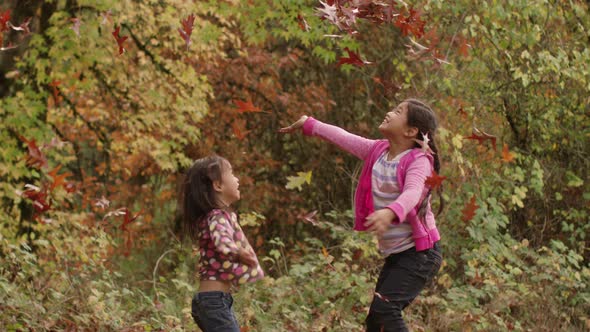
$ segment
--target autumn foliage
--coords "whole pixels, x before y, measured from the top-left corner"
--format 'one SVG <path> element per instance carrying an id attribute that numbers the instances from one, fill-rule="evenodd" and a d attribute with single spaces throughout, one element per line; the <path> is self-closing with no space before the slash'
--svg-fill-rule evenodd
<path id="1" fill-rule="evenodd" d="M 373 294 L 374 281 L 382 261 L 370 236 L 352 231 L 352 195 L 362 162 L 319 140 L 277 133 L 277 129 L 306 114 L 366 137 L 379 138 L 377 125 L 390 108 L 409 96 L 423 99 L 435 109 L 440 127 L 435 138 L 443 166 L 424 181 L 436 193 L 440 188 L 447 204 L 437 219 L 446 261 L 438 277 L 406 312 L 412 330 L 584 330 L 589 328 L 588 209 L 588 87 L 590 83 L 589 12 L 587 2 L 471 2 L 339 0 L 313 1 L 198 1 L 138 2 L 110 1 L 14 2 L 0 4 L 0 178 L 0 294 L 0 325 L 10 330 L 195 330 L 188 307 L 198 282 L 194 275 L 197 251 L 175 235 L 176 201 L 183 171 L 197 158 L 216 152 L 230 160 L 240 180 L 242 198 L 237 207 L 240 220 L 269 277 L 236 293 L 236 306 L 244 331 L 360 331 Z M 417 142 L 428 152 L 427 136 Z"/>

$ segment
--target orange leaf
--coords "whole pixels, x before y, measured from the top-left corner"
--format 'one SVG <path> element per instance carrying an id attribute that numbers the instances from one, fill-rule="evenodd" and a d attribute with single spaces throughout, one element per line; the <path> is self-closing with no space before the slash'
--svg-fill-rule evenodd
<path id="1" fill-rule="evenodd" d="M 507 144 L 505 144 L 503 145 L 502 156 L 502 161 L 508 163 L 513 161 L 514 159 L 514 154 L 510 152 Z"/>
<path id="2" fill-rule="evenodd" d="M 432 173 L 432 176 L 427 177 L 425 181 L 425 185 L 430 186 L 431 189 L 435 189 L 441 186 L 443 181 L 448 177 L 444 176 L 439 176 L 434 170 Z"/>
<path id="3" fill-rule="evenodd" d="M 462 211 L 462 219 L 465 223 L 466 222 L 470 221 L 475 215 L 476 210 L 480 207 L 476 204 L 475 195 L 473 195 L 468 204 L 467 203 Z"/>
<path id="4" fill-rule="evenodd" d="M 259 108 L 254 106 L 252 102 L 250 101 L 245 102 L 243 101 L 238 100 L 234 100 L 234 103 L 238 109 L 236 110 L 240 113 L 246 113 L 250 112 L 254 113 L 257 112 L 261 112 L 263 111 Z"/>
<path id="5" fill-rule="evenodd" d="M 236 121 L 232 123 L 232 129 L 234 134 L 239 140 L 243 140 L 250 131 L 251 130 L 244 130 L 244 126 L 243 122 Z"/>
<path id="6" fill-rule="evenodd" d="M 326 248 L 324 247 L 322 247 L 322 252 L 323 256 L 327 258 L 328 256 L 329 258 L 329 254 Z"/>
<path id="7" fill-rule="evenodd" d="M 485 133 L 474 127 L 470 136 L 464 138 L 466 139 L 470 139 L 477 140 L 479 144 L 482 144 L 484 140 L 489 140 L 491 141 L 495 151 L 496 147 L 496 136 Z"/>

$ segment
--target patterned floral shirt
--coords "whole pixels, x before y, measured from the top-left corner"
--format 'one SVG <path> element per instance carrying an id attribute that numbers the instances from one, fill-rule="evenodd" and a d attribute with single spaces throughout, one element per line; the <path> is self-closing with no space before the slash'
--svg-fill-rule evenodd
<path id="1" fill-rule="evenodd" d="M 264 274 L 256 258 L 257 263 L 255 267 L 251 267 L 245 264 L 239 262 L 237 255 L 239 248 L 252 249 L 240 226 L 237 221 L 237 215 L 233 212 L 229 212 L 219 209 L 213 209 L 199 224 L 199 230 L 200 262 L 199 275 L 201 280 L 216 280 L 229 281 L 235 285 L 239 285 L 249 282 L 253 282 L 263 278 Z"/>

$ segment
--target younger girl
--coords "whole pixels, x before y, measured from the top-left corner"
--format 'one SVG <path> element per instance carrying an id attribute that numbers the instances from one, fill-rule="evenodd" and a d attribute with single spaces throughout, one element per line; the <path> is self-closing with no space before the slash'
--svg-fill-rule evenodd
<path id="1" fill-rule="evenodd" d="M 424 185 L 426 178 L 432 175 L 433 169 L 439 173 L 440 163 L 434 138 L 437 122 L 433 112 L 426 104 L 414 99 L 407 99 L 387 114 L 378 129 L 385 139 L 373 140 L 354 135 L 338 127 L 326 124 L 305 115 L 289 126 L 278 130 L 287 134 L 301 128 L 306 136 L 318 136 L 353 154 L 364 161 L 355 195 L 355 231 L 372 231 L 377 236 L 380 251 L 386 259 L 378 279 L 373 300 L 365 323 L 368 331 L 407 331 L 401 311 L 412 302 L 438 271 L 442 262 L 442 257 L 438 243 L 440 237 L 430 205 L 430 188 Z"/>
<path id="2" fill-rule="evenodd" d="M 236 213 L 230 209 L 230 205 L 240 199 L 239 182 L 227 160 L 218 156 L 210 156 L 195 161 L 186 174 L 182 198 L 183 218 L 182 222 L 184 234 L 198 241 L 200 249 L 200 266 L 199 271 L 200 283 L 198 292 L 192 300 L 192 316 L 199 327 L 205 332 L 213 331 L 220 332 L 240 332 L 239 326 L 232 308 L 233 299 L 230 293 L 231 286 L 259 280 L 264 276 L 254 252 L 238 223 Z"/>

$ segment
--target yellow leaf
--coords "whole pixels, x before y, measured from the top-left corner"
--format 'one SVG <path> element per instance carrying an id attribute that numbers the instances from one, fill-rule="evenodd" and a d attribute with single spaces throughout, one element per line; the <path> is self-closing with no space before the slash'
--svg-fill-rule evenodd
<path id="1" fill-rule="evenodd" d="M 312 171 L 307 171 L 309 172 L 299 172 L 298 171 L 297 176 L 287 176 L 287 183 L 286 188 L 289 189 L 295 189 L 295 188 L 300 191 L 302 190 L 302 185 L 305 183 L 309 184 L 311 183 Z"/>

